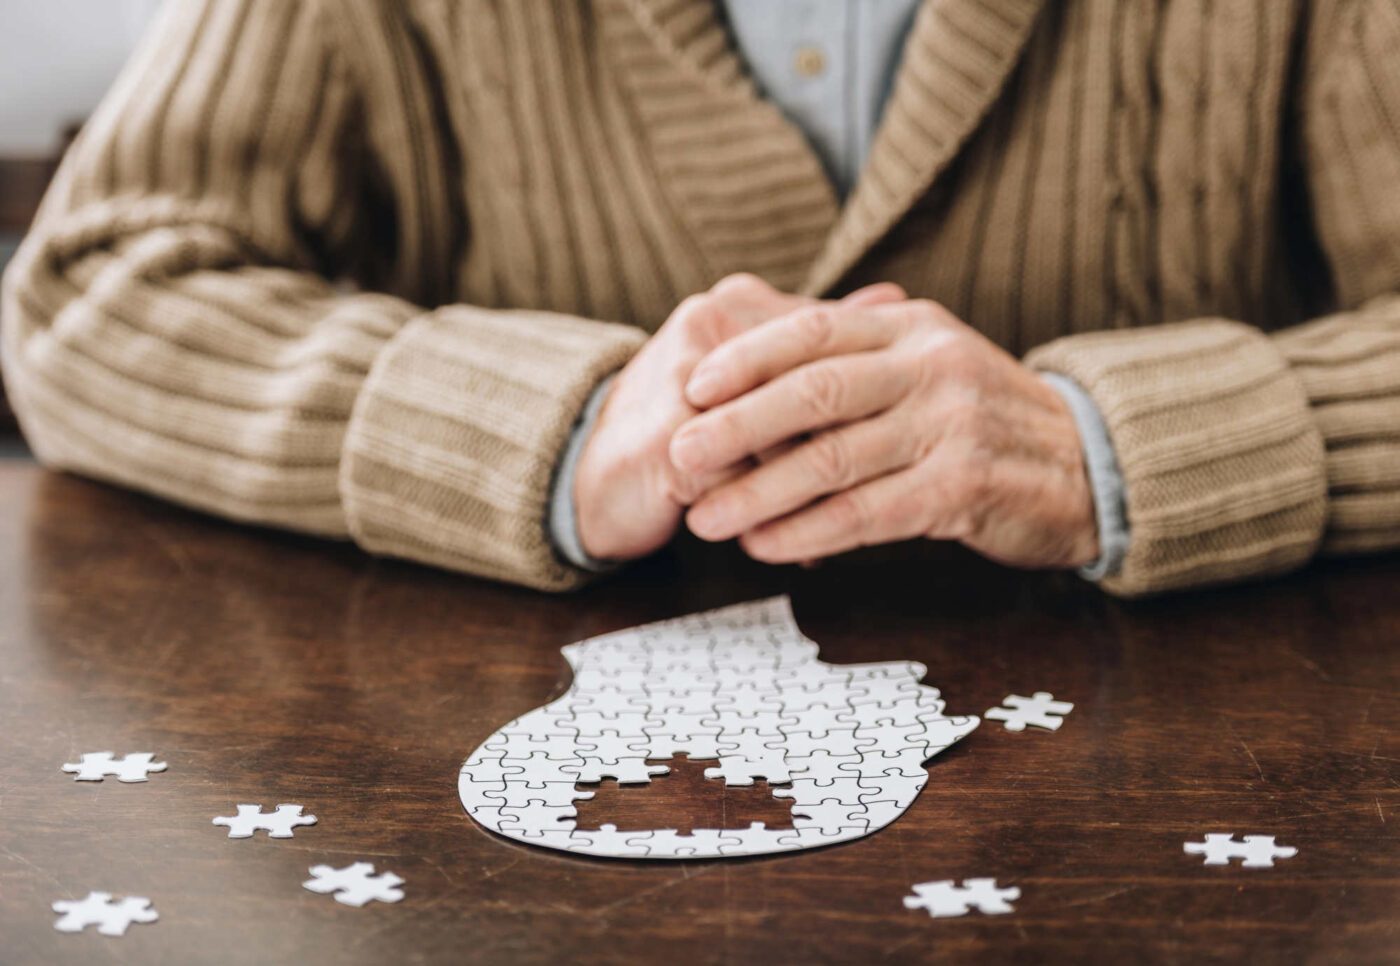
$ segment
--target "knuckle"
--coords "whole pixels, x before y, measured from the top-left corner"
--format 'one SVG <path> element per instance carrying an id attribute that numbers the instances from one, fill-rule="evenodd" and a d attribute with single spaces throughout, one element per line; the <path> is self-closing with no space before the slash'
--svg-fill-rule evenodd
<path id="1" fill-rule="evenodd" d="M 912 494 L 905 494 L 888 501 L 878 509 L 878 522 L 882 532 L 893 535 L 896 539 L 915 535 L 923 529 L 920 523 L 924 508 L 921 502 Z"/>
<path id="2" fill-rule="evenodd" d="M 802 310 L 793 317 L 793 325 L 796 330 L 796 336 L 800 343 L 811 352 L 819 352 L 829 346 L 833 337 L 835 322 L 832 311 L 824 306 L 812 306 Z"/>
<path id="3" fill-rule="evenodd" d="M 956 321 L 956 317 L 941 303 L 927 298 L 913 299 L 906 303 L 913 319 L 917 324 L 934 327 L 945 327 L 951 322 Z"/>
<path id="4" fill-rule="evenodd" d="M 698 320 L 712 311 L 710 303 L 712 299 L 706 294 L 693 294 L 682 300 L 673 311 L 668 321 L 668 325 L 681 330 L 688 330 L 694 327 Z"/>
<path id="5" fill-rule="evenodd" d="M 985 356 L 980 345 L 970 337 L 959 333 L 949 333 L 944 350 L 953 368 L 971 381 L 979 381 L 985 365 Z"/>
<path id="6" fill-rule="evenodd" d="M 828 509 L 833 515 L 838 526 L 848 533 L 863 534 L 868 532 L 873 521 L 864 500 L 853 491 L 846 491 L 831 498 L 828 502 Z"/>
<path id="7" fill-rule="evenodd" d="M 808 459 L 817 480 L 830 489 L 839 489 L 849 485 L 853 470 L 849 448 L 842 437 L 835 433 L 827 433 L 818 437 L 807 445 Z"/>
<path id="8" fill-rule="evenodd" d="M 724 498 L 731 511 L 739 516 L 747 518 L 758 506 L 760 502 L 760 495 L 753 485 L 745 480 L 741 480 L 730 484 Z"/>
<path id="9" fill-rule="evenodd" d="M 729 274 L 712 286 L 711 291 L 714 295 L 724 297 L 745 297 L 754 296 L 772 291 L 772 287 L 756 274 L 745 272 Z"/>
<path id="10" fill-rule="evenodd" d="M 942 333 L 929 333 L 919 337 L 912 347 L 913 360 L 918 373 L 926 384 L 944 386 L 952 379 L 961 379 L 963 375 L 963 363 L 954 344 L 955 340 Z"/>
<path id="11" fill-rule="evenodd" d="M 693 477 L 668 466 L 663 476 L 663 484 L 667 497 L 678 505 L 687 506 L 694 502 L 699 495 L 699 489 Z"/>
<path id="12" fill-rule="evenodd" d="M 969 395 L 957 399 L 945 408 L 941 416 L 946 434 L 950 437 L 970 442 L 982 440 L 987 434 L 988 413 L 975 397 Z"/>
<path id="13" fill-rule="evenodd" d="M 680 337 L 687 341 L 707 346 L 719 343 L 724 319 L 724 314 L 714 297 L 707 294 L 698 294 L 687 297 L 678 307 L 672 317 Z"/>
<path id="14" fill-rule="evenodd" d="M 726 407 L 708 414 L 713 420 L 712 426 L 707 432 L 712 440 L 726 451 L 736 451 L 749 452 L 749 423 L 740 407 Z"/>
<path id="15" fill-rule="evenodd" d="M 828 365 L 812 365 L 805 368 L 797 381 L 796 391 L 801 402 L 823 421 L 832 421 L 841 413 L 846 391 L 845 378 L 839 371 Z"/>

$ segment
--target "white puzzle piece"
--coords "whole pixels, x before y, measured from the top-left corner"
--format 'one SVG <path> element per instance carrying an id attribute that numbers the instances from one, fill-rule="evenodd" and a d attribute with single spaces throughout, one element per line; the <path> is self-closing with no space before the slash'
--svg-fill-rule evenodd
<path id="1" fill-rule="evenodd" d="M 238 804 L 236 816 L 214 817 L 212 824 L 229 828 L 228 838 L 251 838 L 256 830 L 267 830 L 269 838 L 292 838 L 294 827 L 314 825 L 317 821 L 316 815 L 302 815 L 303 806 L 298 804 L 279 804 L 273 812 L 264 813 L 258 804 Z"/>
<path id="2" fill-rule="evenodd" d="M 459 774 L 459 795 L 469 815 L 487 829 L 518 841 L 590 855 L 657 859 L 753 855 L 815 847 L 863 837 L 891 823 L 911 805 L 929 777 L 923 763 L 978 727 L 977 716 L 947 716 L 938 690 L 919 683 L 927 668 L 915 662 L 835 666 L 817 660 L 818 647 L 798 630 L 787 597 L 776 597 L 650 624 L 570 644 L 562 649 L 575 675 L 564 696 L 505 725 L 472 753 Z M 773 794 L 792 800 L 793 828 L 769 829 L 757 822 L 746 829 L 694 830 L 689 836 L 672 830 L 577 830 L 575 802 L 593 796 L 575 782 L 647 783 L 670 769 L 652 762 L 681 755 L 714 761 L 705 776 L 732 785 L 792 782 Z"/>
<path id="3" fill-rule="evenodd" d="M 1184 842 L 1184 852 L 1190 854 L 1205 855 L 1204 865 L 1229 865 L 1232 858 L 1243 859 L 1242 866 L 1251 868 L 1272 867 L 1275 859 L 1292 858 L 1298 851 L 1295 847 L 1275 845 L 1275 836 L 1245 835 L 1242 842 L 1236 842 L 1234 833 L 1207 833 L 1204 842 Z"/>
<path id="4" fill-rule="evenodd" d="M 398 902 L 404 898 L 404 892 L 399 888 L 405 880 L 390 871 L 374 876 L 374 865 L 367 862 L 357 862 L 339 869 L 324 865 L 311 866 L 309 871 L 313 878 L 303 883 L 304 888 L 320 894 L 334 893 L 335 900 L 346 905 L 361 907 L 371 901 Z"/>
<path id="5" fill-rule="evenodd" d="M 104 892 L 90 892 L 83 900 L 60 900 L 52 903 L 52 910 L 60 915 L 53 925 L 56 930 L 70 933 L 79 932 L 91 925 L 97 925 L 99 934 L 109 936 L 123 936 L 131 923 L 150 923 L 158 920 L 158 914 L 151 906 L 151 900 L 144 897 L 127 897 L 115 902 L 111 894 Z"/>
<path id="6" fill-rule="evenodd" d="M 144 782 L 148 780 L 148 774 L 166 771 L 167 763 L 153 761 L 154 753 L 132 753 L 121 759 L 115 759 L 111 751 L 82 754 L 80 763 L 66 763 L 61 766 L 62 771 L 75 774 L 75 781 L 101 781 L 107 776 L 114 776 L 121 782 L 129 783 Z"/>
<path id="7" fill-rule="evenodd" d="M 1020 891 L 1018 887 L 998 888 L 995 879 L 990 878 L 964 879 L 959 887 L 952 879 L 913 885 L 915 895 L 904 897 L 904 905 L 909 909 L 925 909 L 933 918 L 962 916 L 974 907 L 984 914 L 1005 914 L 1013 912 L 1010 902 L 1020 898 Z"/>
<path id="8" fill-rule="evenodd" d="M 1037 691 L 1029 698 L 1018 695 L 1009 695 L 1003 702 L 1004 707 L 987 710 L 983 716 L 989 720 L 1000 720 L 1004 722 L 1006 730 L 1020 732 L 1031 726 L 1053 731 L 1058 730 L 1063 723 L 1063 716 L 1069 714 L 1074 707 L 1073 703 L 1055 700 L 1050 692 Z"/>

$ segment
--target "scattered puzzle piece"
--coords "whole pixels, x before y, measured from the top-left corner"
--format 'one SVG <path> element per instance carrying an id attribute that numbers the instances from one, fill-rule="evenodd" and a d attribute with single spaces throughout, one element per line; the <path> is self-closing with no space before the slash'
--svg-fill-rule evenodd
<path id="1" fill-rule="evenodd" d="M 1297 849 L 1290 846 L 1276 846 L 1274 836 L 1245 835 L 1242 842 L 1235 842 L 1234 833 L 1207 833 L 1204 842 L 1184 842 L 1184 852 L 1190 854 L 1205 855 L 1204 865 L 1229 865 L 1231 859 L 1238 858 L 1243 860 L 1241 866 L 1251 868 L 1273 867 L 1275 859 L 1291 858 L 1297 854 Z"/>
<path id="2" fill-rule="evenodd" d="M 1020 898 L 1020 891 L 1018 887 L 998 888 L 995 879 L 989 878 L 964 879 L 961 886 L 955 885 L 955 880 L 942 880 L 913 885 L 914 895 L 905 897 L 903 901 L 907 909 L 925 909 L 932 918 L 962 916 L 974 907 L 984 914 L 1005 914 L 1014 911 L 1010 903 Z"/>
<path id="3" fill-rule="evenodd" d="M 1074 707 L 1073 703 L 1055 700 L 1051 693 L 1039 691 L 1029 698 L 1018 695 L 1009 695 L 1003 702 L 1004 707 L 990 709 L 983 714 L 986 719 L 1004 721 L 1006 730 L 1020 732 L 1031 726 L 1053 731 L 1058 730 L 1063 723 L 1063 716 L 1068 714 Z"/>
<path id="4" fill-rule="evenodd" d="M 404 879 L 389 871 L 375 876 L 373 863 L 357 862 L 339 869 L 323 864 L 310 867 L 309 871 L 313 878 L 303 883 L 303 887 L 311 891 L 322 894 L 334 893 L 335 900 L 348 906 L 361 907 L 371 901 L 398 902 L 404 898 L 404 892 L 398 887 L 404 884 Z"/>
<path id="5" fill-rule="evenodd" d="M 67 773 L 75 773 L 75 781 L 101 781 L 107 776 L 114 776 L 121 782 L 129 783 L 144 782 L 148 780 L 148 774 L 162 772 L 167 769 L 167 762 L 153 762 L 154 755 L 150 753 L 132 753 L 121 759 L 115 759 L 111 751 L 82 754 L 80 763 L 64 763 L 60 769 Z"/>
<path id="6" fill-rule="evenodd" d="M 123 936 L 131 923 L 152 923 L 158 919 L 158 914 L 151 906 L 151 900 L 144 897 L 127 897 L 115 902 L 109 892 L 90 892 L 83 900 L 60 900 L 52 903 L 52 909 L 61 915 L 54 925 L 57 931 L 73 933 L 79 932 L 91 925 L 97 925 L 99 934 L 109 936 Z"/>
<path id="7" fill-rule="evenodd" d="M 813 847 L 859 838 L 897 819 L 929 780 L 924 762 L 978 727 L 978 717 L 947 717 L 939 691 L 919 683 L 927 669 L 916 661 L 840 666 L 818 661 L 816 645 L 799 632 L 786 598 L 774 598 L 656 623 L 571 644 L 562 649 L 575 677 L 565 695 L 508 723 L 482 743 L 461 768 L 458 792 L 466 810 L 480 825 L 514 840 L 592 855 L 669 858 L 751 855 Z M 578 786 L 615 778 L 619 783 L 648 783 L 670 769 L 656 762 L 681 756 L 713 762 L 704 775 L 729 786 L 789 782 L 773 795 L 790 801 L 794 828 L 696 829 L 684 836 L 669 828 L 620 832 L 613 825 L 594 830 L 576 828 L 574 803 L 592 794 Z"/>
<path id="8" fill-rule="evenodd" d="M 212 824 L 229 828 L 228 838 L 251 838 L 256 830 L 267 830 L 269 838 L 292 838 L 294 827 L 314 825 L 317 821 L 316 815 L 302 815 L 303 806 L 298 804 L 279 804 L 273 812 L 264 813 L 258 804 L 238 804 L 236 816 L 214 818 Z"/>

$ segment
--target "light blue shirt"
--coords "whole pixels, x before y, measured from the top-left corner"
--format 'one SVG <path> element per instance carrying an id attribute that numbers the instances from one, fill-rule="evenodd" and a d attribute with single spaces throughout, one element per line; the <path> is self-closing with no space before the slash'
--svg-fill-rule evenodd
<path id="1" fill-rule="evenodd" d="M 869 152 L 902 55 L 904 43 L 920 0 L 722 0 L 734 39 L 760 92 L 803 131 L 842 196 L 853 186 Z M 1098 580 L 1119 570 L 1129 544 L 1124 484 L 1109 433 L 1092 398 L 1075 382 L 1052 373 L 1044 378 L 1065 400 L 1075 420 L 1094 499 L 1101 557 L 1079 571 L 1087 579 Z M 576 462 L 606 396 L 610 378 L 597 387 L 572 433 L 558 466 L 549 512 L 549 533 L 561 557 L 580 567 L 602 571 L 610 564 L 589 558 L 579 541 L 573 495 Z"/>
<path id="2" fill-rule="evenodd" d="M 725 0 L 724 6 L 733 35 L 759 91 L 805 134 L 842 196 L 854 185 L 868 155 L 901 58 L 903 45 L 922 0 Z"/>

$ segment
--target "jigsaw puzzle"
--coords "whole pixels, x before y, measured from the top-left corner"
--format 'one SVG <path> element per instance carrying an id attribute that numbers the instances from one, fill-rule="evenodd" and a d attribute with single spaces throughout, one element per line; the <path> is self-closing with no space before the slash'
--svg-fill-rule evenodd
<path id="1" fill-rule="evenodd" d="M 82 754 L 80 763 L 66 763 L 61 766 L 62 771 L 75 774 L 75 781 L 101 781 L 107 776 L 115 776 L 120 782 L 131 783 L 148 781 L 148 773 L 158 773 L 166 770 L 167 762 L 153 762 L 154 753 L 132 753 L 119 760 L 109 751 Z"/>
<path id="2" fill-rule="evenodd" d="M 398 902 L 404 898 L 404 892 L 399 888 L 405 880 L 390 871 L 374 876 L 374 865 L 367 862 L 356 862 L 351 865 L 337 869 L 327 865 L 310 866 L 309 871 L 313 878 L 303 883 L 305 889 L 322 894 L 333 893 L 337 902 L 360 908 L 371 901 Z"/>
<path id="3" fill-rule="evenodd" d="M 1242 866 L 1251 868 L 1272 867 L 1275 859 L 1292 858 L 1298 851 L 1295 847 L 1275 845 L 1275 836 L 1245 835 L 1242 842 L 1235 842 L 1234 833 L 1207 833 L 1204 842 L 1184 842 L 1184 853 L 1204 855 L 1204 865 L 1229 865 L 1232 858 L 1242 859 Z"/>
<path id="4" fill-rule="evenodd" d="M 925 909 L 933 918 L 962 916 L 974 907 L 984 914 L 1007 914 L 1013 911 L 1010 902 L 1020 898 L 1020 891 L 1018 887 L 998 888 L 994 879 L 988 878 L 964 879 L 960 887 L 952 879 L 913 885 L 915 895 L 904 897 L 904 906 L 910 909 Z"/>
<path id="5" fill-rule="evenodd" d="M 923 763 L 972 731 L 979 723 L 977 716 L 947 716 L 938 690 L 919 683 L 927 669 L 914 661 L 832 666 L 817 659 L 818 646 L 798 631 L 787 597 L 777 597 L 663 621 L 574 643 L 562 649 L 575 674 L 567 694 L 514 720 L 488 738 L 465 762 L 459 776 L 459 795 L 469 815 L 488 830 L 522 842 L 590 855 L 661 859 L 765 854 L 821 846 L 865 836 L 892 822 L 910 806 L 928 779 Z M 757 822 L 744 829 L 618 831 L 613 825 L 590 831 L 575 828 L 576 802 L 593 796 L 574 785 L 607 779 L 642 784 L 670 769 L 651 762 L 680 755 L 717 761 L 706 775 L 730 785 L 750 784 L 757 778 L 792 784 L 773 793 L 792 800 L 793 829 L 769 829 Z"/>
<path id="6" fill-rule="evenodd" d="M 303 806 L 298 804 L 279 804 L 273 812 L 264 813 L 258 804 L 238 804 L 236 816 L 214 817 L 212 824 L 229 827 L 228 838 L 251 838 L 256 830 L 266 830 L 270 838 L 293 838 L 292 828 L 317 824 L 316 815 L 302 815 Z"/>
<path id="7" fill-rule="evenodd" d="M 1063 723 L 1064 717 L 1073 710 L 1073 703 L 1055 700 L 1050 692 L 1036 691 L 1032 697 L 1010 694 L 1003 702 L 1004 707 L 990 709 L 983 714 L 987 720 L 1002 720 L 1007 731 L 1020 732 L 1031 726 L 1053 731 L 1058 730 Z"/>
<path id="8" fill-rule="evenodd" d="M 144 897 L 127 897 L 115 902 L 109 892 L 91 892 L 81 900 L 60 900 L 52 903 L 52 909 L 61 915 L 54 923 L 55 930 L 72 933 L 79 932 L 91 925 L 96 925 L 100 934 L 108 936 L 123 936 L 131 923 L 150 923 L 158 920 L 158 914 L 151 906 L 151 900 Z"/>

